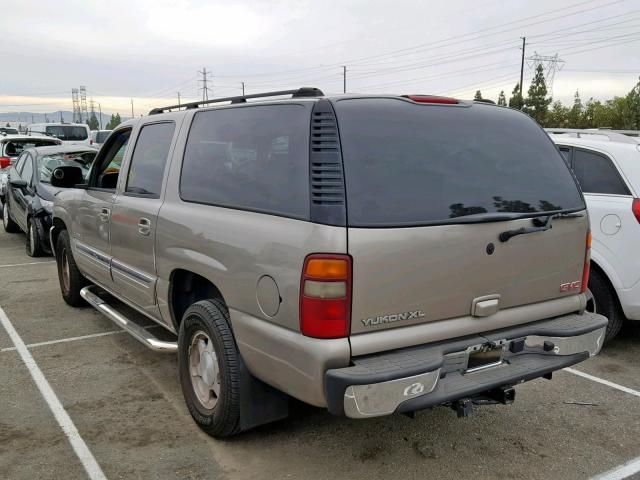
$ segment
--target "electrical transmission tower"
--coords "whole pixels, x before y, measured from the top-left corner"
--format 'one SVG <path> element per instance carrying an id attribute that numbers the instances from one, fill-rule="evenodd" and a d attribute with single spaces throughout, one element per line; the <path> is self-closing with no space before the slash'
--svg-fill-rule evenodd
<path id="1" fill-rule="evenodd" d="M 84 122 L 89 119 L 87 105 L 86 87 L 84 86 L 80 86 L 80 99 L 81 117 L 80 122 Z"/>
<path id="2" fill-rule="evenodd" d="M 209 90 L 211 90 L 212 95 L 213 93 L 213 89 L 208 87 L 207 80 L 208 82 L 207 75 L 210 74 L 204 66 L 202 71 L 198 71 L 198 73 L 202 75 L 202 79 L 198 81 L 203 83 L 202 84 L 203 86 L 199 89 L 203 92 L 202 99 L 204 101 L 209 100 Z"/>
<path id="3" fill-rule="evenodd" d="M 72 95 L 73 117 L 73 123 L 81 123 L 81 112 L 79 98 L 79 90 L 76 88 L 72 88 Z"/>
<path id="4" fill-rule="evenodd" d="M 542 65 L 545 72 L 545 76 L 550 96 L 553 97 L 553 86 L 555 74 L 564 67 L 565 61 L 559 58 L 558 54 L 551 56 L 540 55 L 534 51 L 534 55 L 527 58 L 529 67 L 535 69 L 538 65 Z"/>

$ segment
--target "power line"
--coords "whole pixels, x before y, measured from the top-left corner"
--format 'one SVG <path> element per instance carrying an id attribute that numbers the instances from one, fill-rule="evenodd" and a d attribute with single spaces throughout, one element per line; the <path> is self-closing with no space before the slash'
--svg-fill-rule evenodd
<path id="1" fill-rule="evenodd" d="M 204 66 L 202 71 L 198 71 L 198 73 L 202 75 L 202 79 L 200 80 L 201 81 L 203 86 L 199 89 L 202 90 L 202 100 L 205 101 L 209 100 L 209 91 L 210 89 L 207 84 L 208 79 L 207 77 L 208 73 L 206 67 L 205 68 Z M 212 93 L 213 95 L 213 90 Z"/>

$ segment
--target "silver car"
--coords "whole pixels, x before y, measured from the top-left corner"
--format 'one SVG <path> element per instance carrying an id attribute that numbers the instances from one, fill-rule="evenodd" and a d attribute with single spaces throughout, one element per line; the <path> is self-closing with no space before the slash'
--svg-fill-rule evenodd
<path id="1" fill-rule="evenodd" d="M 484 103 L 429 96 L 324 96 L 318 89 L 303 89 L 163 107 L 116 127 L 102 147 L 85 184 L 76 168 L 64 166 L 53 171 L 52 185 L 71 188 L 57 194 L 50 237 L 56 253 L 62 296 L 72 307 L 88 302 L 154 351 L 177 352 L 180 378 L 187 406 L 197 424 L 212 436 L 227 436 L 286 416 L 290 396 L 337 414 L 359 419 L 449 405 L 461 416 L 468 416 L 478 402 L 512 403 L 516 385 L 583 361 L 601 350 L 607 318 L 585 311 L 591 237 L 584 199 L 569 169 L 545 132 L 523 112 Z M 174 340 L 157 338 L 117 306 L 113 296 L 178 336 Z"/>

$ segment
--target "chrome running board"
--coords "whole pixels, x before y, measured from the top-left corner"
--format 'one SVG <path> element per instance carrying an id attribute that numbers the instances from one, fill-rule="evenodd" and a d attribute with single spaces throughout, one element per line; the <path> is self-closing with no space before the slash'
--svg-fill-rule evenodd
<path id="1" fill-rule="evenodd" d="M 156 337 L 151 333 L 136 323 L 128 319 L 92 291 L 93 289 L 100 288 L 93 285 L 82 288 L 80 294 L 89 304 L 131 335 L 137 340 L 152 350 L 165 353 L 173 353 L 177 352 L 178 348 L 177 342 L 173 342 L 161 340 Z"/>

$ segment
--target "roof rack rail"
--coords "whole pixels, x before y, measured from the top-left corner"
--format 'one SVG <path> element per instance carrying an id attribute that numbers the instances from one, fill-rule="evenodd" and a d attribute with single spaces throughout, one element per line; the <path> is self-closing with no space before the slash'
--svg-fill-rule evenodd
<path id="1" fill-rule="evenodd" d="M 586 135 L 592 136 L 596 135 L 605 136 L 610 141 L 622 143 L 638 144 L 638 141 L 627 135 L 609 130 L 603 129 L 583 129 L 561 128 L 545 128 L 544 130 L 549 134 L 568 134 L 577 138 L 582 138 Z"/>
<path id="2" fill-rule="evenodd" d="M 178 109 L 193 109 L 205 105 L 216 103 L 231 102 L 232 104 L 237 103 L 246 103 L 247 99 L 260 98 L 288 95 L 293 96 L 290 98 L 302 98 L 321 97 L 325 95 L 320 89 L 312 87 L 303 87 L 298 89 L 278 91 L 261 93 L 230 97 L 219 98 L 210 100 L 206 100 L 155 108 L 150 111 L 149 115 L 159 114 L 168 111 Z"/>

